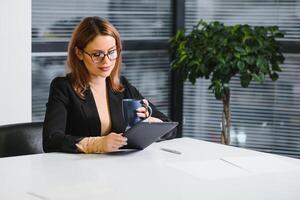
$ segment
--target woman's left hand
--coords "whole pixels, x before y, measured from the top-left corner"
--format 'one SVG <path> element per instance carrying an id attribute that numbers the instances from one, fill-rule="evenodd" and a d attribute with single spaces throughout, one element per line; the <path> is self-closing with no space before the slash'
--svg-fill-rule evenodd
<path id="1" fill-rule="evenodd" d="M 139 108 L 135 111 L 137 111 L 137 116 L 141 118 L 144 118 L 145 119 L 149 117 L 150 115 L 148 107 L 149 107 L 149 102 L 145 99 L 141 100 L 143 101 L 143 106 Z"/>
<path id="2" fill-rule="evenodd" d="M 153 113 L 149 113 L 149 102 L 145 99 L 143 99 L 143 102 L 144 106 L 137 109 L 137 116 L 143 118 L 144 118 L 145 123 L 146 122 L 161 122 L 163 121 L 157 118 L 149 116 Z"/>

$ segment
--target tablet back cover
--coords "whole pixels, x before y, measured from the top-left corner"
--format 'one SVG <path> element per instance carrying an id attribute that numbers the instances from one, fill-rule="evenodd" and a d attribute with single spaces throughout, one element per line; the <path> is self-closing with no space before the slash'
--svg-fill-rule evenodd
<path id="1" fill-rule="evenodd" d="M 124 134 L 124 136 L 128 138 L 128 142 L 127 140 L 128 145 L 127 145 L 122 148 L 129 149 L 143 149 L 159 139 L 159 138 L 168 133 L 174 129 L 175 129 L 178 124 L 178 122 L 151 122 L 153 123 L 147 122 L 140 122 L 131 128 L 127 130 Z"/>

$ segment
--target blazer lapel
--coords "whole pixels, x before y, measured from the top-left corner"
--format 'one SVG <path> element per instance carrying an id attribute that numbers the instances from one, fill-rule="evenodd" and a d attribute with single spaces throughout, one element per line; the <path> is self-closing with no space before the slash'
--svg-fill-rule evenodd
<path id="1" fill-rule="evenodd" d="M 84 114 L 85 116 L 85 122 L 87 125 L 91 136 L 100 136 L 101 134 L 101 125 L 99 117 L 97 110 L 96 104 L 92 93 L 90 89 L 89 89 L 85 91 L 85 100 L 81 101 L 83 102 L 81 106 Z"/>
<path id="2" fill-rule="evenodd" d="M 112 123 L 112 132 L 120 133 L 124 133 L 126 127 L 125 122 L 123 117 L 122 108 L 122 100 L 124 96 L 124 94 L 122 93 L 117 93 L 112 90 L 109 78 L 107 78 L 107 85 L 109 101 L 109 105 Z"/>

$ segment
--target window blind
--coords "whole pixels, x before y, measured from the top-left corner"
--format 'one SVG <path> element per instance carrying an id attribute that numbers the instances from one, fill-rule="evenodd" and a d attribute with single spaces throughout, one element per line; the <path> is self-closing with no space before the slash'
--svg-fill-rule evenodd
<path id="1" fill-rule="evenodd" d="M 217 20 L 229 25 L 240 23 L 243 24 L 249 24 L 259 26 L 277 25 L 281 30 L 285 32 L 285 37 L 281 40 L 294 41 L 300 41 L 300 0 L 267 0 L 263 1 L 257 0 L 225 0 L 221 1 L 217 0 L 186 0 L 186 15 L 185 22 L 187 30 L 191 30 L 198 20 L 203 19 L 210 21 L 211 20 Z"/>
<path id="2" fill-rule="evenodd" d="M 283 71 L 279 75 L 279 79 L 275 82 L 268 80 L 263 84 L 259 84 L 253 81 L 248 88 L 241 88 L 238 76 L 233 78 L 230 84 L 231 92 L 231 107 L 232 115 L 231 138 L 231 145 L 246 148 L 300 158 L 300 105 L 299 101 L 300 93 L 300 54 L 285 53 L 286 60 L 282 67 Z M 244 23 L 248 23 L 252 25 L 277 25 L 286 32 L 286 36 L 284 40 L 295 41 L 300 40 L 299 12 L 299 1 L 239 1 L 229 0 L 221 1 L 187 0 L 185 21 L 187 32 L 201 19 L 208 20 L 217 20 L 229 24 Z M 208 88 L 211 80 L 198 79 L 195 85 L 185 81 L 184 87 L 183 120 L 183 136 L 187 136 L 215 142 L 220 142 L 220 135 L 221 129 L 220 125 L 223 105 L 221 101 L 216 100 L 213 94 Z"/>
<path id="3" fill-rule="evenodd" d="M 159 51 L 127 51 L 124 55 L 122 75 L 124 75 L 130 82 L 133 85 L 141 92 L 144 97 L 148 99 L 162 112 L 167 115 L 169 115 L 170 93 L 170 85 L 169 60 L 169 55 L 167 51 L 163 50 Z"/>
<path id="4" fill-rule="evenodd" d="M 110 0 L 92 0 L 88 1 L 66 0 L 60 1 L 62 0 L 32 0 L 32 36 L 33 42 L 62 41 L 68 41 L 75 26 L 83 18 L 89 16 L 97 16 L 108 19 L 117 27 L 123 40 L 134 40 L 157 39 L 168 39 L 172 32 L 172 24 L 171 1 L 147 0 L 149 1 L 132 0 L 128 1 L 120 0 L 108 1 Z"/>

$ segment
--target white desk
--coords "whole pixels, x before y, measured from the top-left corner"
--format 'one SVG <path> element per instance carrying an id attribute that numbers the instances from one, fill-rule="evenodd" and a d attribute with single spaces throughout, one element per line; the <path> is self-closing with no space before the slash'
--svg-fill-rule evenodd
<path id="1" fill-rule="evenodd" d="M 153 144 L 143 151 L 127 154 L 93 155 L 53 153 L 4 158 L 0 158 L 0 198 L 4 200 L 22 200 L 26 199 L 35 200 L 74 200 L 79 199 L 94 200 L 112 199 L 117 200 L 122 199 L 135 200 L 166 199 L 175 200 L 179 199 L 190 200 L 194 199 L 213 200 L 287 200 L 300 199 L 300 160 L 283 157 L 196 140 L 184 138 Z M 171 153 L 160 150 L 160 147 L 166 147 L 182 151 L 181 155 Z M 240 167 L 234 166 L 226 161 L 232 162 Z M 222 158 L 227 161 L 220 160 Z"/>

